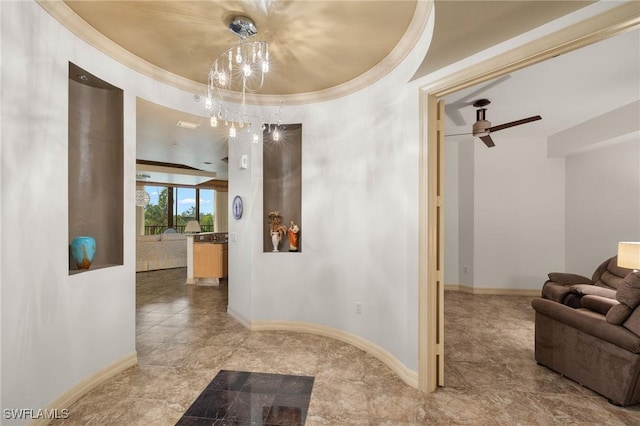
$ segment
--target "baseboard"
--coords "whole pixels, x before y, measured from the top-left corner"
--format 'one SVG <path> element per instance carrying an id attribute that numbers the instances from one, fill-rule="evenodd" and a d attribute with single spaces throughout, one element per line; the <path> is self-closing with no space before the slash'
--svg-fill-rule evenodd
<path id="1" fill-rule="evenodd" d="M 360 349 L 373 356 L 382 362 L 393 371 L 407 384 L 415 388 L 418 388 L 418 373 L 408 368 L 403 364 L 394 356 L 386 350 L 368 340 L 350 333 L 334 328 L 317 324 L 299 321 L 252 321 L 228 307 L 226 312 L 248 329 L 255 332 L 266 331 L 290 331 L 302 333 L 308 333 L 331 338 L 351 345 Z"/>
<path id="2" fill-rule="evenodd" d="M 482 288 L 474 287 L 458 284 L 445 284 L 444 289 L 446 291 L 457 291 L 471 294 L 484 295 L 493 295 L 516 296 L 541 296 L 541 289 L 516 289 L 494 288 Z"/>
<path id="3" fill-rule="evenodd" d="M 138 364 L 137 352 L 133 351 L 119 360 L 105 367 L 85 378 L 51 402 L 44 410 L 47 410 L 60 412 L 64 409 L 68 409 L 74 402 L 99 385 L 125 370 Z M 49 424 L 51 419 L 38 418 L 30 422 L 30 426 L 44 426 Z"/>
<path id="4" fill-rule="evenodd" d="M 232 309 L 231 307 L 227 306 L 227 313 L 233 318 L 246 328 L 250 330 L 252 329 L 251 326 L 251 320 L 250 320 Z"/>

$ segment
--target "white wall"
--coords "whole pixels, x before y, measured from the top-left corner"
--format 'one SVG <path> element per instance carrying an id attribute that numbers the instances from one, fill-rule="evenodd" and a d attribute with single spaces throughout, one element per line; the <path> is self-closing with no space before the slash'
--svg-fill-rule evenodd
<path id="1" fill-rule="evenodd" d="M 474 220 L 475 204 L 475 155 L 476 145 L 472 138 L 459 143 L 458 148 L 459 173 L 458 184 L 458 193 L 459 203 L 458 210 L 445 211 L 445 224 L 449 219 L 449 215 L 458 216 L 459 230 L 459 247 L 452 249 L 458 252 L 459 265 L 453 264 L 449 267 L 458 270 L 459 283 L 453 283 L 472 287 L 474 283 L 475 247 L 474 241 L 475 235 L 475 224 Z M 445 198 L 456 190 L 450 190 L 449 183 L 445 182 Z M 445 271 L 449 266 L 445 262 Z"/>
<path id="2" fill-rule="evenodd" d="M 229 309 L 235 315 L 248 321 L 302 321 L 335 328 L 364 338 L 389 352 L 409 369 L 417 370 L 418 172 L 418 86 L 407 82 L 425 54 L 430 37 L 431 26 L 409 57 L 395 70 L 368 88 L 342 98 L 312 105 L 284 106 L 281 117 L 283 123 L 302 123 L 302 253 L 262 253 L 262 233 L 266 218 L 262 208 L 262 164 L 261 145 L 239 140 L 230 153 L 229 165 L 237 164 L 237 155 L 246 154 L 251 156 L 251 170 L 235 170 L 230 166 L 230 201 L 237 193 L 244 196 L 247 217 L 230 223 L 230 232 L 237 232 L 238 243 L 230 243 Z M 362 315 L 356 314 L 356 302 L 362 303 Z M 250 185 L 247 176 L 252 175 Z"/>
<path id="3" fill-rule="evenodd" d="M 79 382 L 105 367 L 135 353 L 135 188 L 135 146 L 136 96 L 141 96 L 163 105 L 197 114 L 202 107 L 193 103 L 192 95 L 167 86 L 135 73 L 80 41 L 56 21 L 35 2 L 0 2 L 2 77 L 2 97 L 0 101 L 1 169 L 0 217 L 2 226 L 1 273 L 1 408 L 43 408 Z M 68 276 L 67 126 L 68 66 L 69 61 L 124 90 L 125 197 L 124 212 L 124 265 Z M 3 419 L 2 424 L 13 424 Z"/>
<path id="4" fill-rule="evenodd" d="M 456 199 L 459 205 L 458 211 L 448 205 L 445 210 L 447 227 L 459 227 L 451 231 L 457 238 L 448 237 L 446 247 L 445 282 L 479 288 L 537 289 L 550 271 L 567 271 L 589 276 L 602 261 L 616 253 L 618 241 L 640 241 L 640 138 L 627 132 L 627 140 L 613 143 L 598 142 L 564 157 L 545 158 L 544 141 L 502 139 L 499 145 L 489 150 L 476 145 L 472 163 L 463 152 L 470 149 L 462 140 L 455 149 L 447 145 L 447 167 L 458 171 L 458 176 L 450 176 L 454 170 L 447 171 L 445 200 Z M 465 274 L 462 269 L 470 263 L 475 266 Z M 566 132 L 563 144 L 571 143 Z M 458 282 L 452 279 L 458 272 Z M 466 177 L 471 172 L 473 179 Z"/>
<path id="5" fill-rule="evenodd" d="M 68 61 L 77 61 L 79 52 L 86 51 L 35 3 L 3 2 L 1 30 L 2 56 L 2 207 L 1 218 L 3 226 L 2 241 L 2 408 L 42 408 L 85 377 L 135 351 L 135 305 L 133 241 L 135 231 L 134 184 L 125 188 L 126 197 L 124 226 L 125 238 L 124 265 L 68 276 L 67 137 Z M 135 163 L 135 125 L 126 119 L 124 129 L 125 182 L 135 182 L 132 167 Z M 118 85 L 113 75 L 100 67 L 85 67 L 100 78 Z M 135 119 L 135 99 L 125 95 L 124 114 Z"/>
<path id="6" fill-rule="evenodd" d="M 229 143 L 229 163 L 228 174 L 229 178 L 228 209 L 231 213 L 234 196 L 240 196 L 243 201 L 243 216 L 238 220 L 231 217 L 228 224 L 229 236 L 229 248 L 228 311 L 241 320 L 248 326 L 253 317 L 254 283 L 253 260 L 255 251 L 262 247 L 262 234 L 256 237 L 257 230 L 255 224 L 256 220 L 261 217 L 262 204 L 261 191 L 261 185 L 253 181 L 262 175 L 261 158 L 256 158 L 259 151 L 256 144 L 249 141 L 249 136 L 242 132 L 236 140 Z M 249 169 L 239 169 L 238 165 L 242 154 L 249 155 Z"/>
<path id="7" fill-rule="evenodd" d="M 490 149 L 476 149 L 475 162 L 475 266 L 474 287 L 529 289 L 539 289 L 548 272 L 564 266 L 564 160 L 555 158 L 547 158 L 546 139 L 507 138 L 501 137 L 496 142 L 497 147 Z"/>
<path id="8" fill-rule="evenodd" d="M 445 201 L 452 194 L 459 199 L 459 209 L 445 210 L 445 221 L 458 223 L 458 241 L 450 241 L 445 251 L 459 251 L 459 262 L 445 263 L 445 269 L 458 270 L 459 282 L 446 282 L 475 288 L 506 289 L 539 289 L 549 271 L 563 269 L 564 261 L 564 159 L 546 157 L 546 139 L 509 138 L 501 137 L 496 143 L 496 147 L 489 149 L 476 139 L 469 139 L 458 142 L 458 178 L 445 181 Z M 448 146 L 445 155 L 455 156 L 455 151 Z"/>
<path id="9" fill-rule="evenodd" d="M 548 151 L 550 156 L 566 157 L 566 167 L 566 270 L 590 276 L 601 262 L 616 253 L 618 242 L 624 240 L 636 241 L 640 239 L 640 144 L 640 100 L 630 103 L 552 135 L 548 139 Z M 640 95 L 640 79 L 635 86 L 627 88 L 629 94 Z"/>
<path id="10" fill-rule="evenodd" d="M 607 258 L 616 254 L 618 241 L 640 241 L 640 137 L 630 140 L 569 156 L 566 160 L 567 175 L 566 186 L 566 270 L 590 277 L 598 265 Z"/>

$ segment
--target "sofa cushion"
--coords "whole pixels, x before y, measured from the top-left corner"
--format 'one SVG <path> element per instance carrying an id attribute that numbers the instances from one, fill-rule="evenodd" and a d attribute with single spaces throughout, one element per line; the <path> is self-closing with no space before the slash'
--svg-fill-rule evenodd
<path id="1" fill-rule="evenodd" d="M 606 314 L 606 321 L 612 324 L 619 325 L 623 324 L 629 317 L 633 311 L 633 310 L 623 303 L 619 303 L 611 308 Z"/>
<path id="2" fill-rule="evenodd" d="M 624 275 L 620 276 L 614 274 L 606 270 L 602 275 L 600 279 L 594 283 L 595 285 L 614 289 L 617 289 L 623 280 Z"/>
<path id="3" fill-rule="evenodd" d="M 622 268 L 617 265 L 617 256 L 613 256 L 598 267 L 592 276 L 592 280 L 595 285 L 617 289 L 625 276 L 629 274 L 631 270 L 626 268 Z"/>
<path id="4" fill-rule="evenodd" d="M 620 283 L 616 292 L 616 298 L 620 303 L 609 311 L 606 315 L 606 319 L 610 323 L 618 325 L 622 324 L 630 317 L 634 310 L 640 303 L 640 277 L 635 273 L 629 273 Z"/>
<path id="5" fill-rule="evenodd" d="M 572 293 L 582 295 L 590 295 L 599 296 L 612 299 L 616 299 L 616 290 L 599 286 L 587 284 L 578 284 L 570 286 Z"/>
<path id="6" fill-rule="evenodd" d="M 631 314 L 627 320 L 623 323 L 623 327 L 637 335 L 640 336 L 640 309 L 635 309 Z"/>
<path id="7" fill-rule="evenodd" d="M 616 299 L 632 309 L 636 308 L 640 303 L 640 277 L 637 273 L 631 272 L 621 282 L 616 293 Z"/>
<path id="8" fill-rule="evenodd" d="M 606 297 L 591 295 L 584 295 L 580 300 L 580 307 L 599 313 L 603 315 L 607 315 L 610 309 L 621 303 L 616 300 Z M 618 324 L 622 324 L 623 320 Z"/>

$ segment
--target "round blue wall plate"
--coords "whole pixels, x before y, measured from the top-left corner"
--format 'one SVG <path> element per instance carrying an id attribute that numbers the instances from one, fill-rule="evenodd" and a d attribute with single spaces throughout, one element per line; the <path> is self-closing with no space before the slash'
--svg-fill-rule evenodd
<path id="1" fill-rule="evenodd" d="M 241 218 L 242 217 L 243 209 L 243 203 L 242 198 L 238 195 L 237 194 L 234 198 L 232 206 L 233 214 L 234 218 L 237 220 Z"/>

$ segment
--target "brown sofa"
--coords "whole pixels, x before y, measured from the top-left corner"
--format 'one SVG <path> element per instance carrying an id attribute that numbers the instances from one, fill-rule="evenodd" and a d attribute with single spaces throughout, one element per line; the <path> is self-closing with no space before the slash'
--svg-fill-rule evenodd
<path id="1" fill-rule="evenodd" d="M 552 272 L 548 274 L 548 279 L 545 283 L 542 290 L 542 297 L 575 308 L 581 308 L 580 299 L 585 295 L 592 295 L 615 299 L 615 292 L 621 282 L 632 270 L 623 268 L 617 266 L 617 255 L 604 261 L 594 272 L 591 279 L 577 274 Z"/>
<path id="2" fill-rule="evenodd" d="M 574 308 L 549 298 L 540 298 L 533 300 L 532 305 L 535 311 L 535 358 L 538 363 L 555 371 L 608 398 L 610 402 L 622 406 L 640 404 L 640 273 L 631 273 L 617 283 L 617 290 L 613 290 L 614 298 L 591 294 L 583 294 L 578 298 L 573 298 L 573 304 L 577 299 L 579 306 Z"/>

